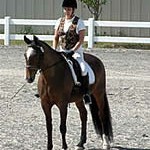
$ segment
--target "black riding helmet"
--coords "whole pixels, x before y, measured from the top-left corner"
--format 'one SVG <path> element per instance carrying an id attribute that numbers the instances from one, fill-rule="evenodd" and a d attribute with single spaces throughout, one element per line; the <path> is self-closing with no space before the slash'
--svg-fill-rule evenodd
<path id="1" fill-rule="evenodd" d="M 76 0 L 64 0 L 62 4 L 62 7 L 70 7 L 78 9 L 77 8 L 77 4 Z"/>

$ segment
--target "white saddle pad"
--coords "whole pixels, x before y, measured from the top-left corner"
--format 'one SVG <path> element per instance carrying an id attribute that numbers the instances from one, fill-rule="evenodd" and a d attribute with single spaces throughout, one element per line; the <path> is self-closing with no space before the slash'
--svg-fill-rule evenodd
<path id="1" fill-rule="evenodd" d="M 89 80 L 89 84 L 94 84 L 95 80 L 95 75 L 92 69 L 86 61 L 85 65 L 86 63 L 87 72 L 88 70 Z"/>
<path id="2" fill-rule="evenodd" d="M 93 71 L 87 62 L 85 62 L 85 63 L 89 77 L 89 84 L 94 84 L 95 80 L 95 75 Z M 74 82 L 77 86 L 79 83 L 77 80 L 77 77 L 73 68 L 72 62 L 70 60 L 66 59 L 67 62 L 71 70 L 74 81 Z"/>

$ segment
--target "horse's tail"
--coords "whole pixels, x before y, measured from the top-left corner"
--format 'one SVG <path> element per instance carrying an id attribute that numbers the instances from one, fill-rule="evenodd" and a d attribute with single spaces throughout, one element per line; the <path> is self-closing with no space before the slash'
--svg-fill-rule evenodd
<path id="1" fill-rule="evenodd" d="M 95 99 L 93 95 L 91 95 L 92 103 L 91 105 L 90 103 L 90 109 L 92 117 L 93 122 L 95 129 L 96 133 L 101 136 L 102 139 L 103 129 L 103 125 L 105 129 L 106 132 L 107 130 L 107 135 L 109 140 L 112 141 L 113 139 L 113 133 L 112 126 L 111 117 L 109 105 L 107 98 L 107 96 L 105 93 L 104 98 L 104 108 L 100 108 L 103 109 L 103 113 L 105 114 L 103 114 L 105 117 L 105 123 L 101 121 L 100 114 L 99 116 L 100 111 L 97 104 Z"/>

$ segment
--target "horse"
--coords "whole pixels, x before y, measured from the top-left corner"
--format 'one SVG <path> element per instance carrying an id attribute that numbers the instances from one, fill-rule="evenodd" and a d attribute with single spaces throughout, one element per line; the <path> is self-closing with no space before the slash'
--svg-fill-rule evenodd
<path id="1" fill-rule="evenodd" d="M 47 150 L 53 150 L 52 131 L 52 117 L 51 110 L 53 105 L 56 105 L 58 107 L 60 114 L 60 130 L 62 138 L 62 149 L 66 150 L 68 148 L 66 140 L 66 131 L 67 129 L 66 124 L 67 112 L 68 104 L 74 102 L 79 111 L 79 115 L 81 120 L 81 131 L 80 140 L 77 145 L 76 149 L 84 149 L 84 145 L 87 139 L 87 111 L 83 99 L 83 95 L 80 91 L 79 88 L 75 88 L 75 86 L 71 72 L 67 62 L 63 55 L 59 52 L 55 50 L 45 42 L 39 39 L 34 35 L 32 41 L 24 35 L 24 40 L 27 45 L 27 49 L 25 51 L 26 75 L 26 79 L 28 83 L 32 83 L 34 81 L 37 71 L 41 72 L 38 79 L 38 90 L 41 101 L 41 106 L 44 112 L 46 121 L 47 133 Z M 95 75 L 95 83 L 90 86 L 90 93 L 92 102 L 89 106 L 92 118 L 92 121 L 96 131 L 97 135 L 101 137 L 103 146 L 104 149 L 108 149 L 113 139 L 113 132 L 111 118 L 111 114 L 106 92 L 106 80 L 105 69 L 102 61 L 95 56 L 87 53 L 84 53 L 85 60 L 90 66 L 93 70 Z"/>

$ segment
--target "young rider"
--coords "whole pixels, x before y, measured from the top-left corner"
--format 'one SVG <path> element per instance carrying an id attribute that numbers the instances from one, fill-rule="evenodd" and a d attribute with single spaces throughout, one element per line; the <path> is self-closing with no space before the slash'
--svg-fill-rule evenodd
<path id="1" fill-rule="evenodd" d="M 57 50 L 58 44 L 60 48 L 60 51 L 63 51 L 77 60 L 80 66 L 82 74 L 82 88 L 84 96 L 85 103 L 91 103 L 91 99 L 89 93 L 89 79 L 87 70 L 85 64 L 84 58 L 82 45 L 84 41 L 85 31 L 85 26 L 83 22 L 80 18 L 75 15 L 75 9 L 77 9 L 77 4 L 76 0 L 64 0 L 62 4 L 64 15 L 64 17 L 58 19 L 55 26 L 55 30 L 53 44 L 53 48 Z"/>

